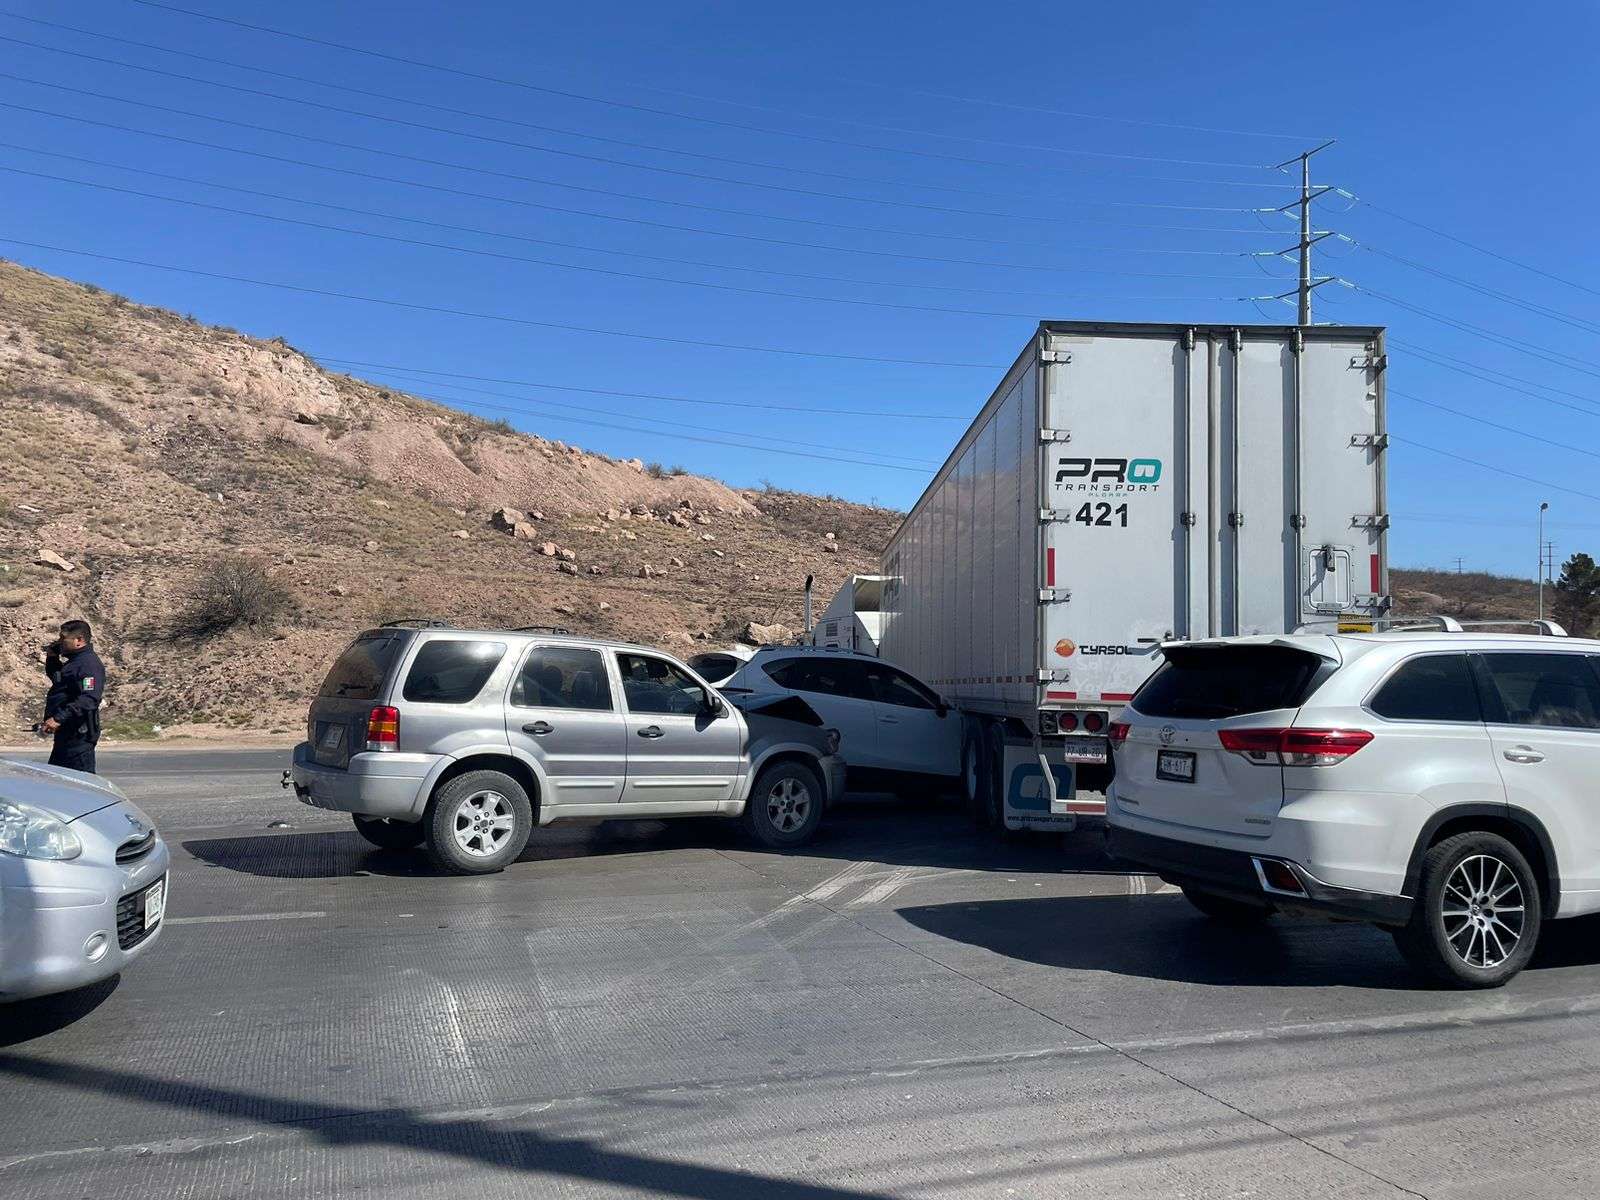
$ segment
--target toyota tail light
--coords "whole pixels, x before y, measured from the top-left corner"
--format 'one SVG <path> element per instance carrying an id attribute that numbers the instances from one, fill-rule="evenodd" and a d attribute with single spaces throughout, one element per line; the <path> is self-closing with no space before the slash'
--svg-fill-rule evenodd
<path id="1" fill-rule="evenodd" d="M 1120 746 L 1126 742 L 1131 726 L 1126 722 L 1115 721 L 1110 723 L 1108 731 L 1109 738 L 1113 746 Z"/>
<path id="2" fill-rule="evenodd" d="M 1305 767 L 1334 765 L 1347 759 L 1373 740 L 1373 734 L 1365 729 L 1286 728 L 1226 729 L 1218 732 L 1222 748 L 1256 764 Z"/>

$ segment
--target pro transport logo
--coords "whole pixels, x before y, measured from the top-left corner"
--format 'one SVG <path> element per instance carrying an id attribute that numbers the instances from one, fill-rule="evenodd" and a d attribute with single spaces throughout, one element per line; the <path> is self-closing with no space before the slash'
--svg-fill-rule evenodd
<path id="1" fill-rule="evenodd" d="M 1095 494 L 1124 494 L 1158 491 L 1163 474 L 1163 462 L 1158 458 L 1080 457 L 1060 457 L 1057 462 L 1054 478 L 1055 485 L 1064 491 Z"/>

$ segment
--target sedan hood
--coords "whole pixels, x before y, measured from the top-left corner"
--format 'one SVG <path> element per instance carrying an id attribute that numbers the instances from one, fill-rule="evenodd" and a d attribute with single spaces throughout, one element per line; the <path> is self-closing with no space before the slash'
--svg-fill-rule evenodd
<path id="1" fill-rule="evenodd" d="M 63 821 L 71 821 L 116 803 L 126 803 L 126 798 L 115 785 L 98 777 L 55 767 L 9 759 L 0 759 L 0 798 L 40 809 Z"/>

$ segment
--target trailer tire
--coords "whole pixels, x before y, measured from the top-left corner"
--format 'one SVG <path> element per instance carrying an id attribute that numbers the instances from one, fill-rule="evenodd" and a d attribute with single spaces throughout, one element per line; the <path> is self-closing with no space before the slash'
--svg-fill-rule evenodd
<path id="1" fill-rule="evenodd" d="M 1004 731 L 998 722 L 987 727 L 985 740 L 987 753 L 989 825 L 1003 836 L 1009 834 L 1005 821 L 1005 810 Z"/>
<path id="2" fill-rule="evenodd" d="M 968 726 L 963 742 L 961 786 L 966 813 L 975 827 L 981 831 L 989 827 L 990 815 L 988 792 L 989 778 L 986 739 L 981 725 L 974 723 Z"/>

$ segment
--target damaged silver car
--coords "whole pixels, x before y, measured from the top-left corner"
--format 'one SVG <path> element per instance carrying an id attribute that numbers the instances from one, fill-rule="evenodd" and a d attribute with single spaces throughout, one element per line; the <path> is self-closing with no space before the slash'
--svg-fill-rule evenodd
<path id="1" fill-rule="evenodd" d="M 297 746 L 284 781 L 306 805 L 351 813 L 358 833 L 380 847 L 399 849 L 423 846 L 441 868 L 456 873 L 496 872 L 515 860 L 537 828 L 565 819 L 717 815 L 742 818 L 755 840 L 775 849 L 797 848 L 812 837 L 826 807 L 842 795 L 845 762 L 838 756 L 838 738 L 804 702 L 788 696 L 735 704 L 672 656 L 648 647 L 580 637 L 552 629 L 480 630 L 414 619 L 361 632 L 334 663 L 309 711 L 306 740 Z"/>

